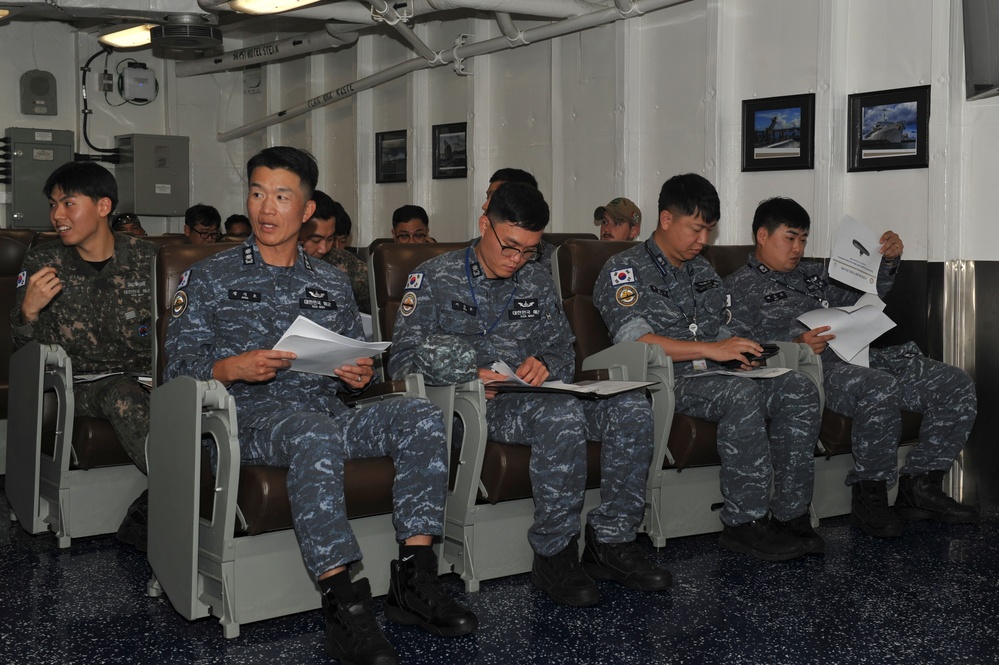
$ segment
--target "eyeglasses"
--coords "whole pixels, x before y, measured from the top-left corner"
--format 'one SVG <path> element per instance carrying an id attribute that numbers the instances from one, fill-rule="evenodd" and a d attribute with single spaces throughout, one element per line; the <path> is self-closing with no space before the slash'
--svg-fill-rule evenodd
<path id="1" fill-rule="evenodd" d="M 501 255 L 507 258 L 515 258 L 528 262 L 536 260 L 540 255 L 540 250 L 536 247 L 527 248 L 523 250 L 515 247 L 503 245 L 503 244 L 494 228 L 492 220 L 489 220 L 489 225 L 493 233 L 496 238 L 501 250 Z"/>
<path id="2" fill-rule="evenodd" d="M 404 233 L 399 233 L 395 235 L 396 241 L 401 242 L 407 242 L 411 240 L 418 242 L 424 242 L 428 237 L 426 233 L 419 232 L 414 234 Z"/>
<path id="3" fill-rule="evenodd" d="M 218 231 L 200 231 L 196 229 L 192 228 L 191 231 L 199 236 L 202 240 L 218 240 L 223 235 Z"/>

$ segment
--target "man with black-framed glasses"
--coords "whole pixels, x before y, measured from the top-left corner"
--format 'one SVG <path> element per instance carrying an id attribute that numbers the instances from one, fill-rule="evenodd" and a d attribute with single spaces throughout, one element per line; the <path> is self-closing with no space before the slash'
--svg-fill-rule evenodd
<path id="1" fill-rule="evenodd" d="M 184 232 L 191 244 L 204 244 L 218 242 L 221 238 L 221 216 L 217 208 L 204 204 L 197 204 L 187 209 L 185 213 L 185 223 Z"/>
<path id="2" fill-rule="evenodd" d="M 648 401 L 637 391 L 602 400 L 581 400 L 571 395 L 538 393 L 498 393 L 486 388 L 488 433 L 490 440 L 531 446 L 530 476 L 535 504 L 535 521 L 527 537 L 535 553 L 531 581 L 556 602 L 577 607 L 598 603 L 600 594 L 591 577 L 613 580 L 632 588 L 648 591 L 664 590 L 671 585 L 671 573 L 652 564 L 634 543 L 645 504 L 645 481 L 652 454 L 653 418 Z M 538 189 L 523 183 L 505 182 L 492 192 L 485 214 L 478 219 L 480 238 L 467 248 L 443 254 L 421 265 L 409 277 L 396 322 L 388 368 L 395 378 L 420 369 L 429 383 L 447 383 L 436 376 L 455 375 L 455 362 L 440 360 L 456 349 L 474 350 L 475 366 L 462 369 L 484 381 L 504 379 L 492 366 L 501 360 L 523 380 L 537 386 L 550 379 L 572 381 L 575 365 L 573 338 L 549 272 L 538 260 L 542 232 L 550 219 L 548 206 Z M 588 514 L 582 563 L 578 553 L 580 518 L 585 492 L 586 440 L 601 440 L 601 504 Z"/>

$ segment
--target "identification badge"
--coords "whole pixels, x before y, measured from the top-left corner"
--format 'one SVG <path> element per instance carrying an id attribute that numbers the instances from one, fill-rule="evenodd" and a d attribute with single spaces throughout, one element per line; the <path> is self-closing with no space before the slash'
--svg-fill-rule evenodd
<path id="1" fill-rule="evenodd" d="M 300 309 L 323 310 L 336 310 L 337 308 L 335 301 L 310 298 L 299 298 Z"/>
<path id="2" fill-rule="evenodd" d="M 233 300 L 238 300 L 248 302 L 261 302 L 261 295 L 259 292 L 245 291 L 244 290 L 228 289 L 228 299 Z"/>
<path id="3" fill-rule="evenodd" d="M 707 364 L 706 360 L 702 359 L 698 359 L 691 362 L 695 371 L 707 371 Z"/>
<path id="4" fill-rule="evenodd" d="M 508 318 L 511 320 L 528 320 L 540 318 L 541 311 L 538 299 L 516 299 L 513 306 L 508 311 Z"/>
<path id="5" fill-rule="evenodd" d="M 461 311 L 472 316 L 477 316 L 477 307 L 461 302 L 462 301 L 453 300 L 451 304 L 452 310 L 457 311 Z"/>

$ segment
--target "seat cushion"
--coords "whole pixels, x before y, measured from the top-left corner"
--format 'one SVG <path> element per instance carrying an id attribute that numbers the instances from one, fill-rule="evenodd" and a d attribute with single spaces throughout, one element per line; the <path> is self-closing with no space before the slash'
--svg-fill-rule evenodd
<path id="1" fill-rule="evenodd" d="M 716 465 L 721 463 L 717 450 L 717 423 L 677 413 L 674 416 L 667 445 L 670 452 L 674 459 L 674 463 L 670 464 L 668 460 L 664 460 L 664 468 L 671 468 L 680 469 L 697 466 Z"/>
<path id="2" fill-rule="evenodd" d="M 290 503 L 287 490 L 287 468 L 248 465 L 241 467 L 237 499 L 237 503 L 247 524 L 246 533 L 252 535 L 293 527 Z M 347 460 L 344 465 L 344 489 L 346 501 L 347 517 L 351 519 L 391 513 L 393 509 L 392 500 L 392 487 L 395 476 L 394 464 L 389 456 L 363 459 Z M 204 474 L 201 509 L 203 518 L 210 519 L 211 502 L 206 500 Z M 213 483 L 209 473 L 207 487 L 210 493 Z"/>
<path id="3" fill-rule="evenodd" d="M 826 409 L 823 414 L 820 435 L 820 440 L 828 456 L 843 454 L 852 452 L 852 419 Z M 902 410 L 900 445 L 913 444 L 918 442 L 922 418 L 921 414 Z"/>
<path id="4" fill-rule="evenodd" d="M 487 444 L 484 456 L 481 477 L 482 486 L 486 493 L 480 492 L 477 502 L 495 504 L 502 501 L 532 497 L 532 487 L 529 474 L 529 467 L 531 447 L 526 445 L 509 444 L 490 441 Z M 587 442 L 587 470 L 586 485 L 587 489 L 600 487 L 600 444 L 596 442 Z"/>

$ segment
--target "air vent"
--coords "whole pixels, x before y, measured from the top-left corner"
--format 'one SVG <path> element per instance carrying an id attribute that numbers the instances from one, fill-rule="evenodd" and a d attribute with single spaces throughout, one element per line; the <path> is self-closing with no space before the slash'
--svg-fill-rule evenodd
<path id="1" fill-rule="evenodd" d="M 173 59 L 191 59 L 214 56 L 222 53 L 222 31 L 211 25 L 182 23 L 178 22 L 154 27 L 150 32 L 153 54 L 158 57 Z"/>

